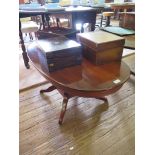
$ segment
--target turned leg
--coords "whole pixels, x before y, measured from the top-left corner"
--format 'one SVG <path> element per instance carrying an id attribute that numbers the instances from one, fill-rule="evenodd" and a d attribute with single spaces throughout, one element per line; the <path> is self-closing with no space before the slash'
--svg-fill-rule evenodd
<path id="1" fill-rule="evenodd" d="M 102 101 L 107 102 L 108 101 L 106 97 L 99 97 L 95 99 L 104 100 Z"/>
<path id="2" fill-rule="evenodd" d="M 40 93 L 49 92 L 50 92 L 56 89 L 56 87 L 52 85 L 53 86 L 51 86 L 48 88 L 44 90 L 40 90 Z"/>
<path id="3" fill-rule="evenodd" d="M 32 33 L 29 33 L 30 40 L 34 40 L 33 39 Z"/>
<path id="4" fill-rule="evenodd" d="M 69 98 L 66 96 L 64 96 L 62 104 L 62 107 L 59 119 L 59 124 L 61 125 L 63 121 L 64 116 L 66 111 L 68 100 Z"/>
<path id="5" fill-rule="evenodd" d="M 19 18 L 19 34 L 21 45 L 21 46 L 23 53 L 22 52 L 24 63 L 27 69 L 31 68 L 30 67 L 30 66 L 28 62 L 29 62 L 29 59 L 27 55 L 26 48 L 25 47 L 23 38 L 21 28 L 21 22 Z"/>

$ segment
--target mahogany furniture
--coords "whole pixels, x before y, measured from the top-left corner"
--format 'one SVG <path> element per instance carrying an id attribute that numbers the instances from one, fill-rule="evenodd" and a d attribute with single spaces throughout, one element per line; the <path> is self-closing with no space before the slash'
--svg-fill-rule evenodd
<path id="1" fill-rule="evenodd" d="M 53 72 L 67 67 L 79 65 L 82 63 L 82 49 L 80 44 L 73 40 L 71 40 L 63 36 L 59 36 L 50 38 L 44 39 L 42 39 L 35 41 L 31 44 L 29 45 L 28 50 L 29 51 L 35 51 L 38 53 L 38 57 L 40 61 L 41 65 L 43 63 L 44 66 L 48 72 Z"/>
<path id="2" fill-rule="evenodd" d="M 43 63 L 41 65 L 39 58 L 38 59 L 38 54 L 39 53 L 34 50 L 28 50 L 28 55 L 32 63 L 39 72 L 44 77 L 50 82 L 51 82 L 52 86 L 45 90 L 41 90 L 40 93 L 49 92 L 55 89 L 57 89 L 59 92 L 63 97 L 62 107 L 59 119 L 59 124 L 62 124 L 65 113 L 67 107 L 67 103 L 70 98 L 75 96 L 86 97 L 91 97 L 107 101 L 107 99 L 105 96 L 109 95 L 116 92 L 118 90 L 119 90 L 128 79 L 130 75 L 130 70 L 129 68 L 123 61 L 121 62 L 116 61 L 102 65 L 97 66 L 88 61 L 89 60 L 84 59 L 81 65 L 70 67 L 51 73 L 47 72 Z"/>
<path id="3" fill-rule="evenodd" d="M 104 64 L 108 62 L 117 61 L 121 61 L 125 39 L 124 38 L 104 31 L 97 31 L 93 32 L 81 33 L 77 34 L 78 41 L 79 40 L 83 46 L 83 52 L 84 56 L 88 59 L 93 63 L 97 65 Z"/>
<path id="4" fill-rule="evenodd" d="M 19 10 L 19 34 L 21 42 L 21 46 L 23 51 L 23 53 L 22 53 L 24 61 L 26 68 L 30 68 L 29 63 L 29 59 L 27 56 L 27 54 L 23 39 L 21 29 L 21 25 L 20 18 L 34 16 L 40 15 L 42 16 L 43 28 L 44 30 L 45 28 L 45 23 L 47 23 L 47 26 L 50 27 L 49 23 L 50 17 L 49 19 L 49 15 L 53 13 L 56 14 L 61 14 L 70 13 L 72 16 L 72 28 L 75 29 L 76 29 L 76 23 L 90 23 L 91 25 L 91 31 L 93 31 L 95 30 L 96 16 L 96 9 L 89 7 L 75 7 L 57 8 L 59 9 L 53 8 L 48 8 L 48 6 L 47 4 L 47 8 L 43 8 L 39 7 L 39 8 L 36 7 L 35 9 L 34 6 L 31 10 L 30 6 L 28 9 L 23 7 Z"/>
<path id="5" fill-rule="evenodd" d="M 71 13 L 72 19 L 71 18 L 72 23 L 71 24 L 73 29 L 76 29 L 76 25 L 77 23 L 81 23 L 83 25 L 85 23 L 90 23 L 91 27 L 91 31 L 94 31 L 95 30 L 96 16 L 96 10 L 95 8 L 87 7 L 77 6 L 79 7 L 68 7 L 64 10 L 66 11 L 64 12 Z M 82 31 L 83 33 L 83 28 Z"/>
<path id="6" fill-rule="evenodd" d="M 133 9 L 134 11 L 135 7 L 135 3 L 129 2 L 125 2 L 123 3 L 109 3 L 111 8 L 115 10 L 119 10 L 121 9 L 124 11 L 122 12 L 127 12 L 128 9 Z"/>
<path id="7" fill-rule="evenodd" d="M 122 3 L 109 3 L 112 10 L 114 10 L 115 14 L 114 17 L 117 17 L 119 20 L 119 12 L 121 11 L 125 12 L 130 11 L 134 11 L 135 9 L 135 3 L 131 2 L 126 2 Z"/>
<path id="8" fill-rule="evenodd" d="M 119 13 L 120 17 L 119 26 L 125 28 L 133 30 L 135 30 L 135 12 L 121 12 L 123 13 Z"/>

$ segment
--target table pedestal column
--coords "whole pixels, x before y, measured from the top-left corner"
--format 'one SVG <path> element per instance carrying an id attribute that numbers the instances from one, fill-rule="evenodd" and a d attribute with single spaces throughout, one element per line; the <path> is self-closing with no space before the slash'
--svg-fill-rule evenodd
<path id="1" fill-rule="evenodd" d="M 59 118 L 59 124 L 62 125 L 64 116 L 66 111 L 67 107 L 68 100 L 72 97 L 74 97 L 74 95 L 71 95 L 67 93 L 62 90 L 58 89 L 54 86 L 53 85 L 48 88 L 44 90 L 40 90 L 40 93 L 49 92 L 53 91 L 53 90 L 57 89 L 59 92 L 63 97 L 62 106 Z M 103 102 L 108 102 L 107 98 L 105 97 L 94 97 L 97 99 L 105 101 Z"/>

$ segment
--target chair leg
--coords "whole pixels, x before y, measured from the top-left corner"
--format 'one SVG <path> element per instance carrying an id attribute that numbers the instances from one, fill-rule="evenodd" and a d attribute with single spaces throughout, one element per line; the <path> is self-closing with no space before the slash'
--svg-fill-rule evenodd
<path id="1" fill-rule="evenodd" d="M 38 34 L 39 33 L 35 32 L 34 31 L 35 39 L 38 39 Z"/>
<path id="2" fill-rule="evenodd" d="M 110 16 L 107 16 L 106 23 L 105 27 L 106 25 L 106 27 L 110 25 Z"/>
<path id="3" fill-rule="evenodd" d="M 32 33 L 29 33 L 30 40 L 34 40 L 33 39 Z"/>
<path id="4" fill-rule="evenodd" d="M 103 21 L 103 15 L 101 16 L 100 27 L 102 27 Z"/>
<path id="5" fill-rule="evenodd" d="M 61 23 L 59 18 L 56 18 L 57 27 L 62 27 Z"/>

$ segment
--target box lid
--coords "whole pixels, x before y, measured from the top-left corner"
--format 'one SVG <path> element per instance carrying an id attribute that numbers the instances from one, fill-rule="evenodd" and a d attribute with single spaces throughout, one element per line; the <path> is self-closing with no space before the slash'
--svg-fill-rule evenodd
<path id="1" fill-rule="evenodd" d="M 78 48 L 82 46 L 81 45 L 75 41 L 73 40 L 71 40 L 63 36 L 58 36 L 60 37 L 55 37 L 51 38 L 38 40 L 32 43 L 28 48 L 31 49 L 31 48 L 39 50 L 45 54 L 47 56 L 45 57 L 50 57 L 53 52 L 63 52 L 61 51 L 74 48 Z"/>
<path id="2" fill-rule="evenodd" d="M 92 48 L 97 51 L 100 50 L 109 49 L 107 48 L 112 48 L 120 46 L 123 46 L 125 42 L 125 39 L 124 38 L 107 32 L 101 31 L 96 31 L 94 32 L 90 32 L 77 34 L 77 37 L 80 42 L 85 45 L 87 45 L 87 46 Z"/>

